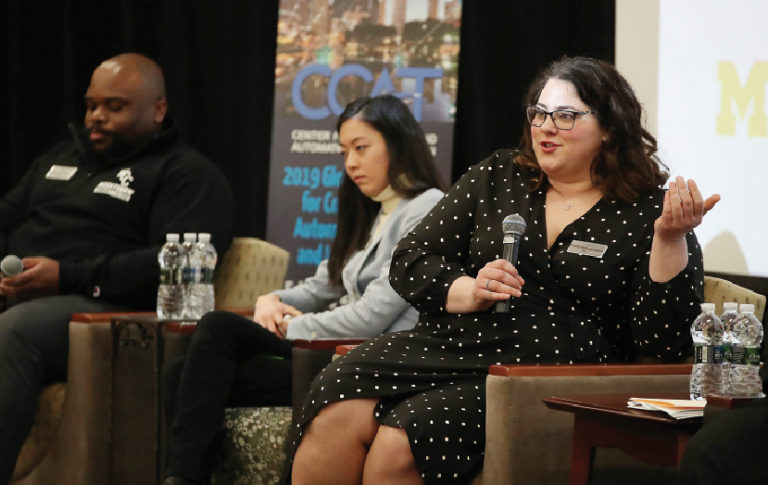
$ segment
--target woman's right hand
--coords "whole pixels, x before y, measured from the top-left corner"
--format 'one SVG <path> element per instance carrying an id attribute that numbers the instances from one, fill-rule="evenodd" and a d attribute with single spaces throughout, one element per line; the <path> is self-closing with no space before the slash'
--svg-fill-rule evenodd
<path id="1" fill-rule="evenodd" d="M 522 293 L 522 287 L 525 283 L 523 278 L 519 276 L 517 270 L 513 264 L 503 259 L 498 259 L 488 263 L 480 270 L 475 278 L 467 276 L 458 278 L 450 287 L 446 304 L 446 312 L 451 313 L 468 313 L 486 310 L 499 301 L 504 301 L 511 297 L 520 297 Z"/>
<path id="2" fill-rule="evenodd" d="M 285 334 L 281 329 L 284 325 L 286 314 L 292 317 L 302 315 L 302 312 L 290 305 L 283 303 L 276 294 L 270 293 L 258 297 L 255 308 L 254 315 L 254 321 L 279 337 L 284 338 Z"/>

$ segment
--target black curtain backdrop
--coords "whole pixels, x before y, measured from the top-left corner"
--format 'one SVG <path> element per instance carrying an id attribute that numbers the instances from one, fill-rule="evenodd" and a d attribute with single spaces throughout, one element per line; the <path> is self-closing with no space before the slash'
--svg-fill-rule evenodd
<path id="1" fill-rule="evenodd" d="M 165 72 L 171 116 L 177 121 L 184 139 L 213 160 L 230 180 L 237 203 L 235 235 L 264 237 L 265 232 L 278 0 L 207 1 L 203 0 L 114 0 L 110 1 L 60 0 L 56 1 L 6 0 L 0 7 L 0 65 L 4 75 L 0 76 L 0 128 L 4 134 L 0 143 L 0 194 L 4 194 L 23 176 L 33 158 L 67 135 L 66 122 L 83 119 L 83 97 L 93 69 L 104 59 L 121 52 L 141 52 L 157 60 Z M 528 2 L 493 0 L 463 0 L 458 105 L 454 145 L 453 180 L 493 150 L 516 145 L 522 125 L 522 97 L 534 75 L 549 62 L 563 55 L 586 55 L 614 61 L 615 6 L 613 0 Z"/>

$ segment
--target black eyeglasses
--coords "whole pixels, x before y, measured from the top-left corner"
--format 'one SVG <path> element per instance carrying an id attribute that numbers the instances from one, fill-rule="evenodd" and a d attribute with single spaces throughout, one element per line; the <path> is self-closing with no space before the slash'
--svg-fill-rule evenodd
<path id="1" fill-rule="evenodd" d="M 547 116 L 551 117 L 555 127 L 561 130 L 569 130 L 573 128 L 577 117 L 589 114 L 597 114 L 596 111 L 555 110 L 550 112 L 545 111 L 535 106 L 529 106 L 526 110 L 527 119 L 532 126 L 541 127 L 546 121 Z"/>

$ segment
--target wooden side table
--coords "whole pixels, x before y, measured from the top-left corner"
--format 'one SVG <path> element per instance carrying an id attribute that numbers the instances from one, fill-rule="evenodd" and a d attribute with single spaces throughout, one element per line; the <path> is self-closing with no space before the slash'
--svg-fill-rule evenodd
<path id="1" fill-rule="evenodd" d="M 627 401 L 632 397 L 653 397 L 669 399 L 688 399 L 687 393 L 682 393 L 648 396 L 636 396 L 625 393 L 616 394 L 587 394 L 550 397 L 543 400 L 548 408 L 574 413 L 574 430 L 570 477 L 570 485 L 586 485 L 590 483 L 595 447 L 606 447 L 617 448 L 637 459 L 648 463 L 662 465 L 675 465 L 679 464 L 688 440 L 701 426 L 701 418 L 677 420 L 661 412 L 645 411 L 627 407 Z"/>

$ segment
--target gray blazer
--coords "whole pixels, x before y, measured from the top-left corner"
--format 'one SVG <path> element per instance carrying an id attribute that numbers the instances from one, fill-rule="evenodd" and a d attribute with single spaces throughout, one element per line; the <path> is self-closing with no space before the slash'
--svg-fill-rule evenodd
<path id="1" fill-rule="evenodd" d="M 285 303 L 293 306 L 305 313 L 289 321 L 287 339 L 301 339 L 371 337 L 386 332 L 411 329 L 416 323 L 419 313 L 394 292 L 388 281 L 392 253 L 399 242 L 427 213 L 444 194 L 438 189 L 430 189 L 411 199 L 402 199 L 376 236 L 369 240 L 365 248 L 352 255 L 342 270 L 343 288 L 330 284 L 328 278 L 327 261 L 321 262 L 315 274 L 296 287 L 273 292 Z M 329 306 L 339 300 L 344 295 L 346 303 L 329 310 Z"/>

